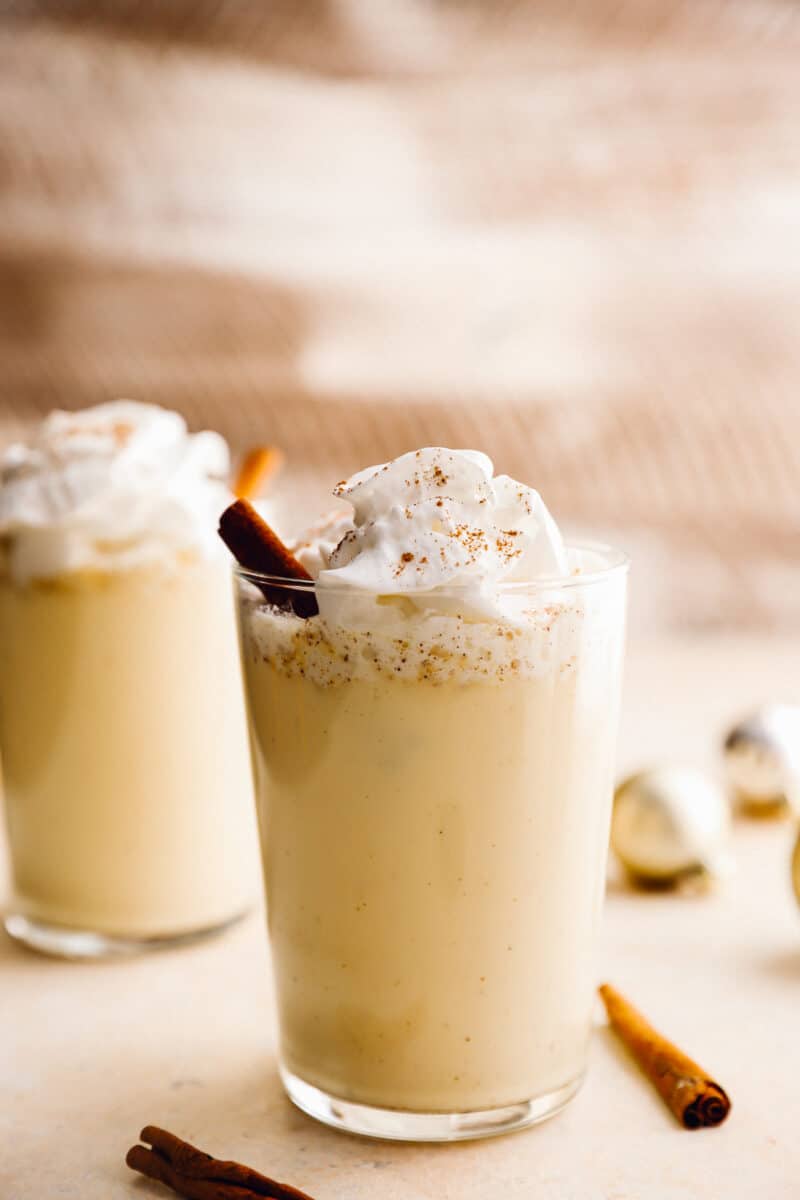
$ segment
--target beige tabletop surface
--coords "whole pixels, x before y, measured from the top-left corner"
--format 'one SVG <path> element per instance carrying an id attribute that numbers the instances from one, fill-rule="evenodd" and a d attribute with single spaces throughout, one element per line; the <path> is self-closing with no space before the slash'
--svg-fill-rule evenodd
<path id="1" fill-rule="evenodd" d="M 0 940 L 0 1197 L 4 1200 L 106 1200 L 166 1195 L 159 1186 L 136 1180 L 124 1166 L 124 1153 L 145 1123 L 160 1123 L 218 1156 L 236 1158 L 307 1190 L 320 1200 L 485 1200 L 495 1197 L 547 1200 L 740 1200 L 789 1200 L 800 1189 L 800 916 L 789 881 L 790 823 L 738 822 L 733 835 L 737 874 L 712 895 L 633 894 L 619 883 L 609 885 L 600 969 L 674 1039 L 716 1074 L 733 1098 L 733 1113 L 719 1130 L 683 1132 L 598 1021 L 587 1084 L 571 1106 L 548 1124 L 494 1141 L 430 1148 L 358 1140 L 323 1128 L 293 1109 L 282 1095 L 275 1068 L 275 1026 L 262 915 L 258 912 L 225 937 L 202 945 L 116 964 L 89 965 L 51 962 Z M 688 761 L 713 766 L 720 732 L 732 716 L 765 699 L 800 696 L 800 641 L 728 637 L 631 646 L 619 769 L 657 761 Z"/>

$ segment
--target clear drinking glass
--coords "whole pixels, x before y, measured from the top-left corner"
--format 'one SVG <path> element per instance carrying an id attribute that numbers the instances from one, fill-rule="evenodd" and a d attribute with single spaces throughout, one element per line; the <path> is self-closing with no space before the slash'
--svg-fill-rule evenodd
<path id="1" fill-rule="evenodd" d="M 314 586 L 237 570 L 240 627 L 280 1028 L 280 1070 L 288 1095 L 300 1108 L 329 1124 L 365 1135 L 414 1140 L 453 1140 L 503 1132 L 551 1116 L 575 1094 L 584 1075 L 594 990 L 594 950 L 604 884 L 624 632 L 627 558 L 609 548 L 571 548 L 583 568 L 569 577 L 501 588 L 506 618 L 475 621 L 461 616 L 459 589 L 435 595 L 435 611 L 425 611 L 425 600 L 334 592 L 335 619 L 297 617 L 289 606 Z"/>
<path id="2" fill-rule="evenodd" d="M 40 950 L 70 956 L 99 956 L 173 943 L 224 927 L 250 907 L 256 878 L 251 774 L 228 563 L 186 558 L 164 567 L 66 573 L 53 580 L 18 585 L 7 579 L 0 581 L 0 750 L 14 892 L 5 925 L 10 935 Z"/>

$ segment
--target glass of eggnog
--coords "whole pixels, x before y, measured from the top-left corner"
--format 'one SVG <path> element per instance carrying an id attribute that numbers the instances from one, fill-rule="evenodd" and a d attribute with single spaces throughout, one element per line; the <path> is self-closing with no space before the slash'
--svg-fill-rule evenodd
<path id="1" fill-rule="evenodd" d="M 484 454 L 431 447 L 357 474 L 334 490 L 354 511 L 337 514 L 275 558 L 266 535 L 261 567 L 290 562 L 291 571 L 256 570 L 258 525 L 228 540 L 244 565 L 237 570 L 240 634 L 256 774 L 256 789 L 280 1030 L 280 1071 L 291 1100 L 322 1121 L 357 1133 L 410 1140 L 454 1140 L 505 1132 L 551 1116 L 576 1093 L 585 1071 L 594 991 L 594 952 L 604 886 L 624 634 L 627 558 L 609 547 L 566 545 L 537 492 L 494 471 Z"/>
<path id="2" fill-rule="evenodd" d="M 248 908 L 257 871 L 251 776 L 228 556 L 213 531 L 214 519 L 229 501 L 227 444 L 216 433 L 189 434 L 179 414 L 122 400 L 75 413 L 55 412 L 43 422 L 28 444 L 11 446 L 0 460 L 0 747 L 13 891 L 5 922 L 9 934 L 37 949 L 67 956 L 98 956 L 160 946 L 224 927 Z"/>

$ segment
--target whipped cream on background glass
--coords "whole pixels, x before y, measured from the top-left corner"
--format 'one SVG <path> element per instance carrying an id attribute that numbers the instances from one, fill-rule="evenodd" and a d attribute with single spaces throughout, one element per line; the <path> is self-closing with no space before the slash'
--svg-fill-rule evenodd
<path id="1" fill-rule="evenodd" d="M 224 438 L 213 432 L 190 434 L 181 415 L 156 406 L 120 399 L 77 412 L 54 411 L 38 427 L 29 443 L 11 445 L 0 459 L 0 535 L 9 539 L 8 571 L 17 584 L 87 568 L 118 569 L 173 560 L 182 551 L 215 558 L 222 554 L 215 532 L 215 520 L 228 501 L 229 452 Z"/>

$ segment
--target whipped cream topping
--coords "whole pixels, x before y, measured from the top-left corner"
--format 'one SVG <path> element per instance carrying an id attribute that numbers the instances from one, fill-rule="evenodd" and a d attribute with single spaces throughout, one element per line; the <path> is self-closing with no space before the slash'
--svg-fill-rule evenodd
<path id="1" fill-rule="evenodd" d="M 353 529 L 351 510 L 335 509 L 320 519 L 317 523 L 310 527 L 292 547 L 293 554 L 316 581 L 322 571 L 330 566 L 331 557 L 344 536 L 351 533 Z"/>
<path id="2" fill-rule="evenodd" d="M 319 614 L 307 619 L 267 603 L 257 586 L 240 580 L 244 653 L 254 662 L 264 662 L 284 676 L 310 680 L 322 687 L 383 680 L 432 684 L 508 683 L 514 680 L 547 677 L 575 687 L 579 704 L 596 702 L 620 656 L 625 595 L 624 571 L 615 572 L 598 587 L 564 586 L 614 563 L 602 549 L 567 547 L 538 493 L 504 475 L 494 477 L 491 459 L 477 452 L 427 448 L 365 470 L 336 486 L 335 495 L 352 503 L 352 515 L 338 509 L 309 530 L 292 549 L 315 580 Z"/>
<path id="3" fill-rule="evenodd" d="M 88 568 L 116 570 L 159 562 L 174 562 L 183 552 L 213 558 L 225 553 L 216 534 L 216 520 L 230 499 L 226 482 L 230 465 L 227 443 L 214 432 L 190 434 L 181 415 L 152 405 L 120 400 L 76 412 L 55 411 L 43 421 L 29 444 L 13 444 L 0 459 L 0 536 L 5 543 L 7 572 L 19 584 Z"/>
<path id="4" fill-rule="evenodd" d="M 366 469 L 337 485 L 334 494 L 354 506 L 351 521 L 339 517 L 305 538 L 295 552 L 316 580 L 321 615 L 353 625 L 354 620 L 387 623 L 387 598 L 396 598 L 417 609 L 455 614 L 475 620 L 513 617 L 521 602 L 501 585 L 567 575 L 569 567 L 561 535 L 537 491 L 504 475 L 494 476 L 492 460 L 480 452 L 433 447 L 408 453 L 389 463 Z"/>

